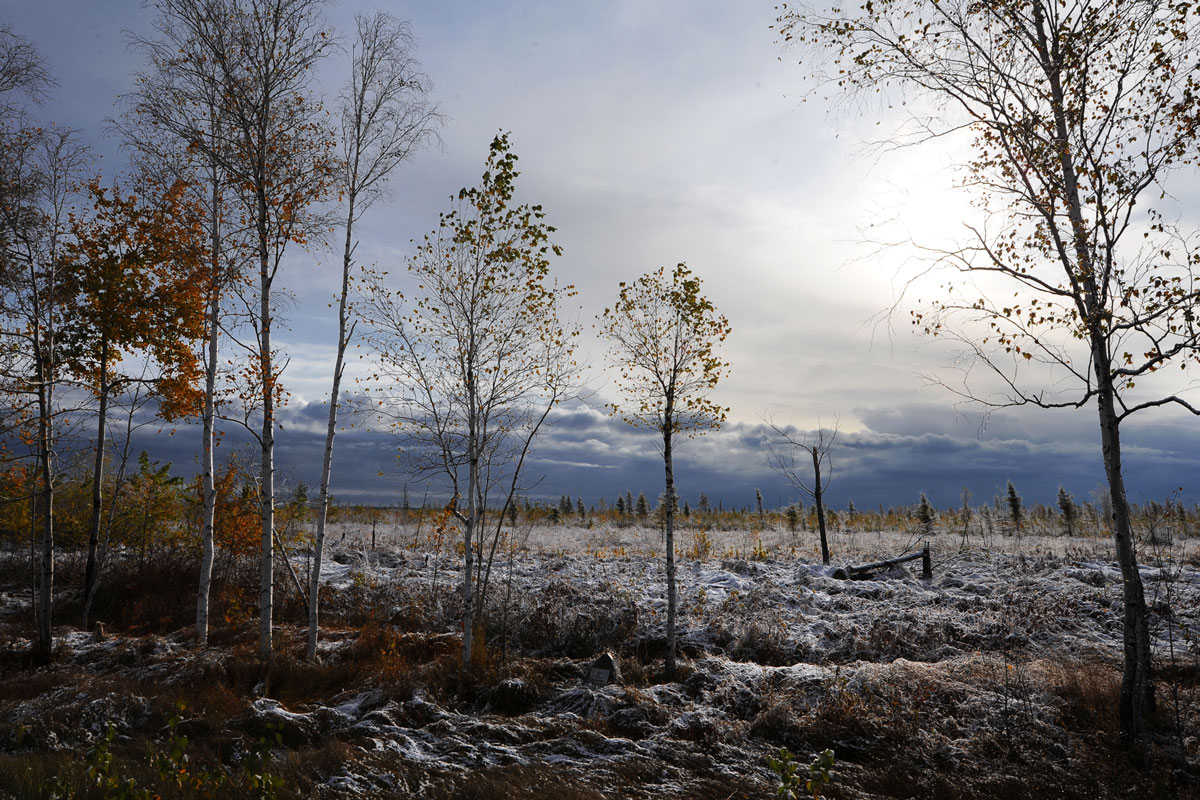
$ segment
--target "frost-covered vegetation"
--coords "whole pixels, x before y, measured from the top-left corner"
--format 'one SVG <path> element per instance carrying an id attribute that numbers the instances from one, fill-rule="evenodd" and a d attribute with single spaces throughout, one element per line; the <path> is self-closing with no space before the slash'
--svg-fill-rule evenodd
<path id="1" fill-rule="evenodd" d="M 185 753 L 192 774 L 218 776 L 226 796 L 609 797 L 771 797 L 780 783 L 766 760 L 786 747 L 804 768 L 817 753 L 832 749 L 836 763 L 822 797 L 1120 797 L 1134 791 L 1184 797 L 1192 792 L 1200 726 L 1196 637 L 1200 580 L 1194 510 L 1160 506 L 1141 508 L 1141 554 L 1154 628 L 1158 707 L 1145 770 L 1118 742 L 1114 718 L 1120 681 L 1121 583 L 1108 536 L 1083 504 L 1067 538 L 1060 512 L 1028 507 L 1016 528 L 1007 509 L 941 510 L 926 537 L 916 507 L 835 513 L 830 530 L 831 567 L 821 566 L 816 535 L 804 513 L 756 513 L 690 512 L 677 536 L 680 658 L 675 681 L 665 680 L 665 579 L 661 534 L 652 517 L 573 509 L 568 520 L 564 503 L 521 511 L 496 546 L 476 674 L 461 677 L 461 563 L 454 535 L 431 514 L 391 509 L 341 510 L 333 519 L 321 581 L 327 626 L 317 662 L 305 662 L 305 605 L 283 564 L 278 570 L 280 653 L 266 665 L 257 658 L 253 617 L 254 553 L 218 560 L 209 646 L 191 645 L 195 543 L 182 533 L 143 554 L 134 546 L 117 547 L 94 606 L 105 633 L 62 627 L 54 663 L 34 669 L 28 553 L 11 540 L 0 562 L 0 797 L 104 797 L 94 775 L 97 747 L 113 755 L 108 773 L 171 797 L 203 797 L 210 788 L 163 780 L 160 767 Z M 861 581 L 837 580 L 831 568 L 901 555 L 927 541 L 933 553 L 933 579 L 901 567 Z M 586 683 L 588 665 L 606 651 L 618 659 L 620 680 L 603 687 Z M 286 543 L 297 572 L 305 568 L 306 520 L 299 511 L 294 535 Z M 83 561 L 67 558 L 62 585 L 78 585 Z M 270 786 L 252 785 L 253 774 L 270 776 Z"/>

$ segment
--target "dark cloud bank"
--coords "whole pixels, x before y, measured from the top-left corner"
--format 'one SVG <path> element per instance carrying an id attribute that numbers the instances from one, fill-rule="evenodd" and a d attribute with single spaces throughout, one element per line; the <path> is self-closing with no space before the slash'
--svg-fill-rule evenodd
<path id="1" fill-rule="evenodd" d="M 971 490 L 975 503 L 990 502 L 1011 479 L 1028 503 L 1052 503 L 1060 484 L 1084 501 L 1104 482 L 1097 425 L 1087 412 L 1028 411 L 998 413 L 985 420 L 927 403 L 854 409 L 863 429 L 839 434 L 833 454 L 835 473 L 827 494 L 831 505 L 839 509 L 852 499 L 858 508 L 914 503 L 922 491 L 939 507 L 957 506 L 963 486 Z M 657 437 L 589 406 L 576 406 L 555 411 L 525 471 L 531 482 L 541 478 L 529 495 L 553 500 L 564 493 L 593 505 L 602 497 L 611 504 L 619 494 L 644 492 L 652 501 L 662 492 L 663 472 Z M 733 423 L 718 432 L 680 441 L 676 449 L 676 478 L 681 498 L 694 505 L 701 491 L 730 508 L 754 504 L 755 489 L 761 489 L 767 506 L 787 505 L 797 495 L 769 466 L 763 425 Z M 1200 501 L 1200 429 L 1190 419 L 1165 413 L 1126 423 L 1124 437 L 1126 478 L 1132 500 L 1163 499 L 1178 489 L 1184 502 Z M 333 493 L 339 501 L 398 504 L 406 481 L 414 503 L 429 489 L 407 474 L 397 457 L 397 438 L 389 432 L 357 424 L 342 430 L 337 436 Z M 311 486 L 318 483 L 327 410 L 321 402 L 283 409 L 275 459 L 285 486 L 301 480 Z M 180 475 L 196 472 L 199 427 L 184 427 L 172 436 L 145 437 L 141 443 L 156 459 L 170 461 Z M 219 453 L 242 447 L 253 454 L 246 434 L 229 429 Z"/>

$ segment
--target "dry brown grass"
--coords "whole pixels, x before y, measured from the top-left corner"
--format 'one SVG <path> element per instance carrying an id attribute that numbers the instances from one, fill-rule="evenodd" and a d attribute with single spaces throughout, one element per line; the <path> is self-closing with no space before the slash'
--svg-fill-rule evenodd
<path id="1" fill-rule="evenodd" d="M 691 800 L 745 800 L 764 796 L 762 787 L 754 782 L 696 770 L 689 788 L 656 785 L 663 775 L 661 765 L 650 759 L 631 759 L 594 770 L 564 765 L 515 765 L 475 770 L 453 780 L 441 780 L 423 788 L 419 795 L 430 800 L 507 800 L 545 798 L 557 800 L 606 800 L 613 797 L 655 798 L 687 798 Z"/>
<path id="2" fill-rule="evenodd" d="M 589 785 L 568 770 L 546 766 L 508 766 L 470 772 L 461 780 L 450 786 L 441 786 L 423 794 L 431 800 L 508 800 L 512 798 L 552 797 L 558 800 L 605 800 L 606 793 Z"/>
<path id="3" fill-rule="evenodd" d="M 661 629 L 638 619 L 635 601 L 618 591 L 558 582 L 548 592 L 515 595 L 507 610 L 493 604 L 474 675 L 459 679 L 461 637 L 453 631 L 454 604 L 442 586 L 442 606 L 421 586 L 363 580 L 331 601 L 322 638 L 331 645 L 317 664 L 303 659 L 305 633 L 297 603 L 285 597 L 276 634 L 277 656 L 266 664 L 257 657 L 256 627 L 237 593 L 228 590 L 207 651 L 168 652 L 158 644 L 184 641 L 192 612 L 191 565 L 163 561 L 163 571 L 144 586 L 120 582 L 114 570 L 102 605 L 116 644 L 110 649 L 35 670 L 15 641 L 25 619 L 0 626 L 0 711 L 69 687 L 86 696 L 150 697 L 150 715 L 121 746 L 123 757 L 134 766 L 162 742 L 161 725 L 179 700 L 188 706 L 181 730 L 191 738 L 197 763 L 230 767 L 247 744 L 267 731 L 247 710 L 257 697 L 269 696 L 290 710 L 305 711 L 369 690 L 379 692 L 398 725 L 419 730 L 433 720 L 402 708 L 417 692 L 446 711 L 483 719 L 487 726 L 543 726 L 544 741 L 587 735 L 635 739 L 652 751 L 683 708 L 703 699 L 726 716 L 672 729 L 660 759 L 639 755 L 585 767 L 542 764 L 468 770 L 368 753 L 361 737 L 290 732 L 274 769 L 288 780 L 285 796 L 314 796 L 331 775 L 370 768 L 395 777 L 407 792 L 425 797 L 702 797 L 763 796 L 762 762 L 751 757 L 745 785 L 709 770 L 720 749 L 733 745 L 750 754 L 787 747 L 800 755 L 834 747 L 839 773 L 826 795 L 831 798 L 903 797 L 969 800 L 1037 796 L 1106 800 L 1135 792 L 1164 797 L 1200 796 L 1174 772 L 1166 718 L 1151 744 L 1151 770 L 1144 770 L 1118 747 L 1114 714 L 1120 675 L 1115 664 L 1019 654 L 1024 684 L 1006 689 L 997 683 L 1007 660 L 987 650 L 990 640 L 971 643 L 985 651 L 959 663 L 893 664 L 893 658 L 934 649 L 943 633 L 889 617 L 844 640 L 845 651 L 821 651 L 826 664 L 841 663 L 843 677 L 817 687 L 765 682 L 761 691 L 715 686 L 721 679 L 681 658 L 676 702 L 654 687 L 665 683 Z M 36 797 L 48 775 L 79 776 L 83 739 L 69 739 L 71 725 L 78 729 L 78 707 L 49 713 L 47 724 L 61 728 L 70 755 L 22 747 L 16 726 L 0 727 L 0 796 Z M 584 665 L 605 648 L 620 656 L 625 688 L 608 717 L 546 722 L 535 714 L 546 702 L 579 683 Z M 723 620 L 727 640 L 715 642 L 731 660 L 783 666 L 804 658 L 779 637 L 769 596 L 736 619 Z M 975 707 L 968 723 L 955 719 L 965 695 L 979 688 L 1035 696 L 1046 716 Z M 1013 614 L 1033 633 L 1059 610 L 1042 597 L 1015 600 Z M 1159 667 L 1158 678 L 1194 691 L 1200 677 L 1191 666 Z M 862 535 L 844 542 L 847 552 L 872 552 L 881 545 Z M 115 617 L 121 591 L 132 603 Z M 164 584 L 179 587 L 152 598 Z"/>
<path id="4" fill-rule="evenodd" d="M 1117 666 L 1099 662 L 1086 662 L 1071 664 L 1060 662 L 1051 662 L 1043 665 L 1044 682 L 1047 687 L 1061 701 L 1060 710 L 1064 727 L 1084 735 L 1098 734 L 1106 738 L 1111 738 L 1117 726 L 1121 673 Z"/>

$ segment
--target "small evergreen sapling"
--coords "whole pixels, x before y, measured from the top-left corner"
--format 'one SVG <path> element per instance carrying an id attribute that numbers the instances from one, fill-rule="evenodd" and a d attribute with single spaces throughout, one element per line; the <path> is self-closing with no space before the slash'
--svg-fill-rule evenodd
<path id="1" fill-rule="evenodd" d="M 637 517 L 640 521 L 644 521 L 648 518 L 649 512 L 648 502 L 644 494 L 640 492 L 636 502 L 635 511 Z"/>
<path id="2" fill-rule="evenodd" d="M 917 520 L 920 525 L 922 535 L 929 536 L 932 534 L 933 524 L 936 518 L 936 513 L 924 493 L 921 493 L 916 515 Z"/>
<path id="3" fill-rule="evenodd" d="M 1067 536 L 1074 536 L 1074 523 L 1078 515 L 1078 511 L 1071 494 L 1067 492 L 1063 486 L 1059 486 L 1057 497 L 1057 504 L 1062 514 L 1066 527 Z"/>
<path id="4" fill-rule="evenodd" d="M 1019 533 L 1022 526 L 1023 516 L 1022 500 L 1011 481 L 1008 480 L 1006 490 L 1006 500 L 1009 510 L 1009 515 L 1014 527 L 1014 533 Z"/>

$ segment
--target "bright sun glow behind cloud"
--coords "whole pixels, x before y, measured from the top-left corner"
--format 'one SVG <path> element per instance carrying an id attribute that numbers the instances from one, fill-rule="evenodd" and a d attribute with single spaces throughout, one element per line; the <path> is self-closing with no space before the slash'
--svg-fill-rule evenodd
<path id="1" fill-rule="evenodd" d="M 1048 481 L 1068 480 L 1073 458 L 1092 458 L 1077 471 L 1092 476 L 1097 458 L 1087 419 L 1076 428 L 1029 414 L 1000 415 L 991 429 L 956 413 L 951 393 L 926 387 L 922 374 L 957 379 L 952 352 L 912 331 L 908 312 L 939 289 L 937 276 L 907 285 L 928 263 L 911 243 L 937 248 L 961 244 L 977 214 L 957 180 L 967 143 L 963 137 L 878 152 L 861 143 L 892 136 L 896 128 L 842 111 L 832 114 L 769 28 L 776 12 L 774 0 L 580 4 L 546 0 L 479 0 L 392 9 L 411 18 L 422 64 L 448 119 L 442 146 L 420 154 L 393 179 L 390 198 L 372 209 L 360 225 L 359 261 L 390 271 L 403 286 L 405 258 L 460 188 L 477 182 L 492 135 L 510 130 L 519 168 L 518 200 L 542 204 L 565 254 L 553 265 L 559 280 L 577 286 L 588 379 L 600 403 L 611 390 L 592 323 L 623 281 L 684 260 L 704 280 L 706 293 L 734 326 L 723 355 L 733 364 L 715 399 L 732 408 L 730 431 L 689 446 L 697 462 L 697 480 L 726 471 L 729 485 L 767 484 L 754 430 L 764 415 L 808 429 L 839 418 L 855 453 L 858 485 L 909 492 L 923 476 L 891 459 L 904 449 L 979 462 L 922 465 L 930 486 L 945 484 L 948 499 L 957 492 L 955 471 L 975 471 L 985 487 L 1019 470 L 1030 452 L 1047 454 L 1038 471 Z M 122 28 L 148 33 L 153 11 L 138 0 L 48 0 L 6 8 L 5 19 L 40 45 L 61 85 L 41 114 L 95 136 L 106 176 L 117 173 L 124 160 L 116 142 L 100 140 L 103 122 L 141 64 L 123 45 Z M 293 299 L 280 340 L 291 360 L 283 380 L 291 391 L 296 436 L 314 429 L 328 390 L 335 332 L 329 301 L 336 288 L 339 256 L 331 250 L 293 250 L 280 278 Z M 610 428 L 599 414 L 581 419 L 581 439 L 564 428 L 545 453 L 547 469 L 573 494 L 569 481 L 600 480 L 587 472 L 620 473 L 613 486 L 657 480 L 653 442 Z M 391 444 L 371 445 L 364 432 L 354 445 L 358 484 L 392 461 Z M 355 14 L 384 5 L 370 0 L 346 0 L 329 8 L 332 26 L 346 32 Z M 331 97 L 342 79 L 344 63 L 331 61 L 318 76 Z M 356 350 L 347 371 L 347 390 L 373 371 Z M 1166 441 L 1155 427 L 1146 441 Z"/>

